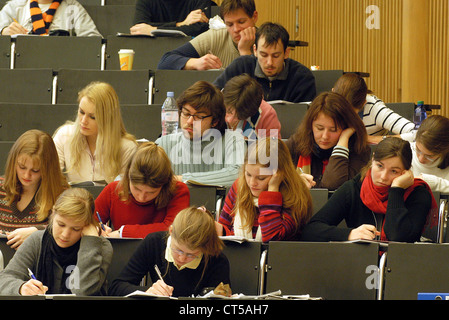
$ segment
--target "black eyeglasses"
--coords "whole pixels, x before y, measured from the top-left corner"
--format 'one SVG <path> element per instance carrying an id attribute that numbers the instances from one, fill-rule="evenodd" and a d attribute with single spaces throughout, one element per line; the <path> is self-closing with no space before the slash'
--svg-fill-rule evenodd
<path id="1" fill-rule="evenodd" d="M 204 116 L 193 114 L 195 115 L 193 115 L 188 112 L 186 112 L 183 108 L 181 111 L 181 116 L 186 119 L 190 119 L 188 118 L 193 117 L 194 121 L 200 121 L 206 118 L 211 117 L 213 116 L 211 115 Z"/>

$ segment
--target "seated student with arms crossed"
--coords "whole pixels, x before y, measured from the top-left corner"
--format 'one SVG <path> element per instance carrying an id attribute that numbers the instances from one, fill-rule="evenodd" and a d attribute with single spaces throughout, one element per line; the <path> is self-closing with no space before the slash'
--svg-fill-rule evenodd
<path id="1" fill-rule="evenodd" d="M 87 190 L 79 188 L 71 188 L 64 191 L 56 201 L 47 229 L 34 232 L 19 248 L 4 270 L 0 271 L 0 294 L 5 295 L 71 294 L 75 294 L 81 296 L 106 295 L 106 277 L 112 258 L 112 248 L 111 243 L 100 235 L 101 230 L 98 222 L 93 219 L 94 213 L 94 201 L 92 196 Z"/>
<path id="2" fill-rule="evenodd" d="M 249 144 L 247 157 L 243 166 L 239 177 L 232 186 L 226 197 L 224 206 L 217 224 L 217 234 L 222 235 L 234 235 L 263 242 L 298 239 L 300 232 L 311 216 L 312 212 L 312 201 L 309 189 L 295 170 L 288 150 L 283 140 L 268 137 Z"/>
<path id="3" fill-rule="evenodd" d="M 40 130 L 29 130 L 22 134 L 15 142 L 8 155 L 4 177 L 0 177 L 0 230 L 7 234 L 7 244 L 16 250 L 30 234 L 40 229 L 45 229 L 48 223 L 48 217 L 57 198 L 69 186 L 59 167 L 58 155 L 53 141 L 50 135 Z"/>
<path id="4" fill-rule="evenodd" d="M 362 239 L 369 240 L 379 239 L 384 241 L 413 242 L 419 241 L 426 224 L 435 225 L 435 216 L 437 212 L 437 206 L 429 186 L 423 180 L 414 178 L 411 168 L 412 154 L 409 142 L 393 136 L 382 141 L 377 145 L 371 162 L 356 176 L 342 185 L 316 214 L 304 228 L 301 240 L 310 241 L 341 241 Z M 337 226 L 345 219 L 347 227 Z"/>
<path id="5" fill-rule="evenodd" d="M 112 182 L 105 187 L 95 201 L 96 209 L 103 223 L 110 221 L 115 230 L 105 226 L 108 237 L 116 237 L 144 238 L 147 234 L 158 231 L 166 231 L 179 211 L 189 206 L 190 196 L 188 187 L 182 182 L 176 180 L 172 170 L 170 161 L 162 148 L 151 142 L 147 142 L 140 145 L 130 161 L 121 180 Z"/>
<path id="6" fill-rule="evenodd" d="M 134 20 L 134 24 L 130 29 L 131 34 L 141 34 L 150 35 L 153 30 L 161 29 L 178 30 L 189 36 L 197 36 L 209 29 L 208 23 L 210 15 L 210 8 L 213 3 L 209 0 L 189 0 L 177 1 L 155 0 L 137 0 Z"/>
<path id="7" fill-rule="evenodd" d="M 112 295 L 124 296 L 138 290 L 157 295 L 178 297 L 196 295 L 200 294 L 204 288 L 215 287 L 221 283 L 230 284 L 230 268 L 228 260 L 222 251 L 224 245 L 217 235 L 212 215 L 203 207 L 190 207 L 179 211 L 168 231 L 151 233 L 142 242 L 118 277 L 113 282 L 109 292 Z M 149 273 L 153 285 L 143 287 L 139 285 L 143 277 Z M 155 269 L 155 264 L 161 272 L 162 279 L 160 279 Z"/>

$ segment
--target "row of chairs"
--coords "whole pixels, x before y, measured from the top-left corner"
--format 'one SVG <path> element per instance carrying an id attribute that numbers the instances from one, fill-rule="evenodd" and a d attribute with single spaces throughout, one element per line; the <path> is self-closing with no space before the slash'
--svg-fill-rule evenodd
<path id="1" fill-rule="evenodd" d="M 417 300 L 419 293 L 447 293 L 449 284 L 447 276 L 449 269 L 449 246 L 436 244 L 419 244 L 391 243 L 381 251 L 386 250 L 379 259 L 380 244 L 374 243 L 357 243 L 335 242 L 325 243 L 276 241 L 265 244 L 260 242 L 249 241 L 241 243 L 225 240 L 224 252 L 230 261 L 231 279 L 231 286 L 234 293 L 242 293 L 246 295 L 258 295 L 280 290 L 283 295 L 307 295 L 332 300 Z M 110 239 L 114 252 L 107 279 L 110 284 L 119 274 L 142 240 L 131 239 Z M 0 238 L 0 256 L 5 267 L 16 251 L 7 246 L 5 238 Z"/>
<path id="2" fill-rule="evenodd" d="M 136 4 L 136 0 L 78 0 L 78 2 L 84 6 L 89 5 L 105 6 L 120 5 L 130 5 L 134 6 Z M 0 8 L 4 6 L 8 1 L 9 0 L 0 0 Z"/>
<path id="3" fill-rule="evenodd" d="M 118 36 L 114 34 L 106 38 L 96 37 L 44 37 L 22 36 L 13 37 L 5 36 L 0 36 L 0 68 L 16 69 L 37 68 L 47 68 L 58 69 L 63 68 L 105 70 L 120 70 L 118 51 L 125 48 L 134 50 L 135 54 L 133 68 L 155 70 L 163 54 L 180 46 L 188 41 L 190 37 L 138 37 Z M 106 23 L 115 23 L 115 20 L 105 19 Z"/>
<path id="4" fill-rule="evenodd" d="M 48 103 L 18 103 L 0 102 L 0 112 L 3 116 L 0 120 L 0 141 L 14 141 L 24 132 L 31 129 L 38 129 L 52 134 L 58 127 L 68 120 L 74 120 L 78 108 L 77 104 L 73 103 L 52 104 Z M 161 132 L 161 107 L 162 103 L 148 104 L 144 104 L 122 103 L 121 108 L 123 120 L 128 131 L 133 134 L 139 139 L 143 138 L 153 141 L 157 139 Z M 292 135 L 306 114 L 309 104 L 305 103 L 298 103 L 296 104 L 274 104 L 273 107 L 275 109 L 281 124 L 281 135 L 285 140 Z M 404 116 L 408 119 L 413 116 L 414 103 L 395 103 L 387 105 Z M 64 89 L 64 94 L 68 94 L 72 96 L 70 101 L 76 101 L 77 86 L 67 85 Z"/>

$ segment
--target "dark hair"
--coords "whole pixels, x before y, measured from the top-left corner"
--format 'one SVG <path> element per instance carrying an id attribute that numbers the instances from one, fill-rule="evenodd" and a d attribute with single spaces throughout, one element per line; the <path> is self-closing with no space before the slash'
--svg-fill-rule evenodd
<path id="1" fill-rule="evenodd" d="M 350 127 L 355 129 L 355 132 L 350 139 L 350 143 L 355 153 L 360 154 L 366 150 L 367 146 L 367 133 L 364 124 L 346 99 L 339 94 L 331 92 L 323 92 L 314 99 L 308 109 L 304 118 L 301 122 L 296 131 L 292 136 L 292 140 L 294 149 L 293 152 L 304 156 L 312 154 L 313 147 L 315 142 L 312 127 L 313 122 L 321 113 L 333 119 L 335 126 L 344 130 Z"/>
<path id="2" fill-rule="evenodd" d="M 338 79 L 334 86 L 333 91 L 342 95 L 351 103 L 354 108 L 358 110 L 362 109 L 366 102 L 366 97 L 368 93 L 368 89 L 366 84 L 363 78 L 358 75 L 354 73 L 346 73 Z"/>
<path id="3" fill-rule="evenodd" d="M 442 161 L 438 167 L 440 169 L 446 169 L 449 165 L 449 119 L 443 116 L 439 115 L 432 115 L 423 121 L 417 132 L 416 138 L 416 142 L 420 143 L 427 149 L 432 153 L 441 155 Z"/>
<path id="4" fill-rule="evenodd" d="M 254 0 L 225 0 L 221 3 L 220 8 L 220 15 L 223 20 L 224 16 L 229 13 L 241 9 L 250 17 L 253 17 L 254 13 L 256 10 L 256 8 Z"/>
<path id="5" fill-rule="evenodd" d="M 288 48 L 289 38 L 289 34 L 287 30 L 281 25 L 277 23 L 265 22 L 257 29 L 256 33 L 255 44 L 256 48 L 258 47 L 258 43 L 260 38 L 264 38 L 265 42 L 264 46 L 269 46 L 277 44 L 280 38 L 284 48 L 284 52 Z"/>
<path id="6" fill-rule="evenodd" d="M 263 90 L 261 85 L 253 78 L 247 74 L 241 74 L 243 75 L 236 76 L 230 79 L 226 84 L 223 89 L 224 105 L 225 103 L 226 108 L 231 108 L 235 109 L 237 116 L 239 120 L 244 120 L 254 115 L 258 110 L 263 98 Z"/>
<path id="7" fill-rule="evenodd" d="M 380 161 L 394 157 L 399 157 L 405 169 L 408 170 L 411 168 L 412 160 L 412 153 L 409 141 L 407 141 L 397 137 L 391 137 L 381 141 L 376 147 L 373 154 L 372 158 L 369 162 L 361 171 L 361 180 L 364 179 L 368 170 L 372 164 L 372 160 Z"/>
<path id="8" fill-rule="evenodd" d="M 223 134 L 224 134 L 226 128 L 225 115 L 225 110 L 223 95 L 217 87 L 206 81 L 198 81 L 185 90 L 177 99 L 177 105 L 180 113 L 183 106 L 189 104 L 193 109 L 209 112 L 212 116 L 212 122 L 217 124 L 213 127 L 218 130 Z"/>

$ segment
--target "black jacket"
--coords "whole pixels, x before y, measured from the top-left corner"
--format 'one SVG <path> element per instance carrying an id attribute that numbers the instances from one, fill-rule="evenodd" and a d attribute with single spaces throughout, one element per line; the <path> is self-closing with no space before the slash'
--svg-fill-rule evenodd
<path id="1" fill-rule="evenodd" d="M 363 224 L 367 224 L 374 225 L 378 231 L 381 231 L 382 223 L 381 219 L 385 219 L 384 230 L 389 241 L 409 242 L 412 243 L 419 240 L 425 224 L 428 213 L 431 207 L 432 196 L 424 186 L 419 186 L 414 189 L 408 197 L 406 201 L 403 200 L 405 189 L 396 187 L 390 188 L 388 200 L 387 211 L 385 215 L 377 215 L 364 205 L 360 197 L 360 192 L 362 184 L 359 173 L 357 176 L 343 184 L 332 196 L 322 208 L 316 213 L 305 227 L 303 231 L 301 240 L 308 241 L 347 241 L 351 230 Z M 344 220 L 347 226 L 343 227 L 338 225 Z"/>
<path id="2" fill-rule="evenodd" d="M 279 100 L 283 100 L 295 103 L 312 101 L 316 95 L 315 79 L 311 71 L 306 67 L 297 61 L 290 59 L 285 59 L 285 69 L 273 80 L 268 79 L 263 73 L 260 68 L 256 57 L 252 55 L 244 55 L 234 60 L 214 82 L 215 85 L 221 89 L 225 86 L 226 82 L 233 77 L 246 73 L 252 77 L 256 78 L 258 82 L 262 85 L 264 93 L 264 100 L 268 101 Z"/>

